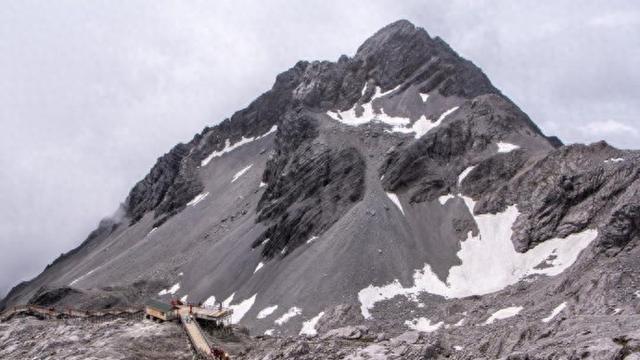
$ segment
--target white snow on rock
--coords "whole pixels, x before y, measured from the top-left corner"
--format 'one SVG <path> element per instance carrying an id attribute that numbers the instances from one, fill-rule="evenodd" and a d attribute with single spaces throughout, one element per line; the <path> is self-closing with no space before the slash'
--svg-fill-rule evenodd
<path id="1" fill-rule="evenodd" d="M 267 186 L 267 185 L 266 183 L 261 181 L 259 185 L 259 188 L 262 188 Z"/>
<path id="2" fill-rule="evenodd" d="M 247 172 L 253 165 L 254 164 L 251 164 L 237 172 L 233 177 L 231 181 L 231 183 L 235 182 L 239 178 Z"/>
<path id="3" fill-rule="evenodd" d="M 553 310 L 549 316 L 540 320 L 545 323 L 546 323 L 550 321 L 556 316 L 563 310 L 565 309 L 567 305 L 566 302 L 563 302 L 555 308 Z"/>
<path id="4" fill-rule="evenodd" d="M 158 227 L 153 227 L 149 232 L 147 235 L 148 236 L 150 235 L 158 229 Z"/>
<path id="5" fill-rule="evenodd" d="M 468 167 L 459 174 L 458 179 L 458 185 L 462 184 L 461 183 L 469 174 L 475 167 L 476 166 L 472 166 Z"/>
<path id="6" fill-rule="evenodd" d="M 302 327 L 299 334 L 302 335 L 314 336 L 317 335 L 317 331 L 315 328 L 320 319 L 324 316 L 324 312 L 320 312 L 320 313 L 311 319 L 307 321 L 303 322 Z"/>
<path id="7" fill-rule="evenodd" d="M 181 302 L 186 303 L 187 302 L 188 294 L 185 295 L 180 298 L 180 300 Z"/>
<path id="8" fill-rule="evenodd" d="M 231 324 L 237 324 L 252 307 L 255 301 L 257 294 L 254 294 L 253 296 L 243 301 L 236 305 L 229 306 L 233 311 L 231 318 Z"/>
<path id="9" fill-rule="evenodd" d="M 164 289 L 159 292 L 158 295 L 163 296 L 161 295 L 172 294 L 172 295 L 175 294 L 180 288 L 180 283 L 177 283 L 172 286 L 172 287 L 168 289 Z"/>
<path id="10" fill-rule="evenodd" d="M 439 197 L 438 200 L 439 201 L 441 205 L 445 205 L 448 200 L 455 198 L 455 196 L 451 194 L 447 194 Z"/>
<path id="11" fill-rule="evenodd" d="M 267 317 L 277 310 L 278 306 L 279 305 L 272 305 L 274 306 L 267 307 L 260 311 L 257 316 L 257 319 L 263 319 Z"/>
<path id="12" fill-rule="evenodd" d="M 192 200 L 187 203 L 187 206 L 194 206 L 205 199 L 209 194 L 209 192 L 205 192 L 207 193 L 202 193 L 195 196 Z"/>
<path id="13" fill-rule="evenodd" d="M 509 307 L 501 309 L 492 314 L 485 322 L 484 324 L 487 325 L 487 324 L 491 324 L 497 320 L 507 319 L 516 315 L 523 309 L 523 307 L 517 306 L 512 306 L 514 307 Z"/>
<path id="14" fill-rule="evenodd" d="M 429 96 L 429 94 L 423 94 L 421 93 L 419 94 L 421 98 L 423 103 L 427 101 Z"/>
<path id="15" fill-rule="evenodd" d="M 207 165 L 212 160 L 217 157 L 219 157 L 228 152 L 232 151 L 241 146 L 251 142 L 262 138 L 268 136 L 268 135 L 277 131 L 277 127 L 275 124 L 270 130 L 261 136 L 246 138 L 243 136 L 237 143 L 231 144 L 229 139 L 226 139 L 225 143 L 225 147 L 221 150 L 212 152 L 208 157 L 201 161 L 201 166 L 203 167 Z"/>
<path id="16" fill-rule="evenodd" d="M 350 126 L 357 126 L 374 121 L 385 123 L 392 127 L 391 132 L 408 133 L 415 133 L 415 139 L 419 138 L 435 127 L 439 126 L 446 117 L 459 108 L 455 107 L 444 112 L 440 116 L 435 122 L 427 118 L 423 115 L 411 125 L 411 119 L 403 117 L 396 117 L 386 114 L 382 108 L 378 108 L 378 112 L 374 111 L 373 105 L 373 101 L 395 91 L 397 87 L 384 93 L 380 93 L 380 88 L 376 87 L 375 93 L 369 102 L 362 104 L 362 112 L 359 117 L 356 112 L 357 104 L 345 111 L 328 111 L 326 114 L 335 120 Z M 428 99 L 428 94 L 420 94 L 424 102 Z"/>
<path id="17" fill-rule="evenodd" d="M 640 290 L 636 291 L 635 290 L 634 295 L 639 298 L 640 298 Z"/>
<path id="18" fill-rule="evenodd" d="M 274 329 L 269 329 L 265 331 L 264 334 L 265 335 L 269 336 L 273 336 L 274 332 Z"/>
<path id="19" fill-rule="evenodd" d="M 386 192 L 386 194 L 389 198 L 398 208 L 402 213 L 403 215 L 405 214 L 402 206 L 396 194 L 392 193 Z"/>
<path id="20" fill-rule="evenodd" d="M 512 232 L 511 228 L 519 214 L 516 205 L 511 205 L 503 213 L 493 214 L 472 215 L 479 229 L 478 237 L 469 233 L 467 239 L 460 243 L 461 249 L 456 253 L 462 264 L 451 267 L 446 283 L 441 281 L 433 272 L 429 264 L 425 264 L 423 268 L 415 271 L 413 276 L 414 286 L 406 288 L 401 285 L 397 279 L 386 285 L 380 286 L 369 285 L 358 293 L 362 315 L 367 319 L 371 316 L 370 311 L 377 302 L 390 299 L 399 295 L 414 297 L 422 291 L 451 298 L 455 298 L 492 293 L 515 283 L 528 276 L 537 274 L 551 276 L 559 274 L 573 264 L 582 250 L 597 237 L 597 230 L 590 229 L 561 238 L 550 239 L 523 253 L 516 252 L 511 241 Z M 464 196 L 462 198 L 471 214 L 475 204 L 472 199 Z"/>
<path id="21" fill-rule="evenodd" d="M 308 244 L 312 242 L 317 239 L 319 238 L 317 236 L 313 236 L 307 240 L 306 243 Z"/>
<path id="22" fill-rule="evenodd" d="M 608 163 L 610 162 L 615 163 L 624 161 L 624 158 L 610 158 L 612 159 L 605 160 L 604 163 Z"/>
<path id="23" fill-rule="evenodd" d="M 430 320 L 424 317 L 420 317 L 412 320 L 405 321 L 405 325 L 411 329 L 416 330 L 422 332 L 433 332 L 437 330 L 445 324 L 442 321 L 434 324 L 432 324 Z"/>
<path id="24" fill-rule="evenodd" d="M 497 143 L 498 149 L 498 153 L 507 153 L 517 149 L 521 147 L 519 146 L 514 144 L 503 142 L 499 142 Z"/>
<path id="25" fill-rule="evenodd" d="M 89 276 L 101 267 L 97 267 L 95 268 L 83 275 L 73 280 L 69 285 L 72 286 L 82 280 Z"/>
<path id="26" fill-rule="evenodd" d="M 255 270 L 254 269 L 254 274 L 260 270 L 264 265 L 263 261 L 262 263 L 261 261 L 257 266 Z"/>
<path id="27" fill-rule="evenodd" d="M 458 345 L 454 345 L 456 346 L 453 346 L 454 350 L 459 351 L 463 350 L 463 347 Z"/>
<path id="28" fill-rule="evenodd" d="M 235 292 L 234 292 L 226 299 L 222 302 L 223 307 L 230 307 L 231 302 L 232 302 L 235 295 Z"/>
<path id="29" fill-rule="evenodd" d="M 287 312 L 280 317 L 274 321 L 274 323 L 280 326 L 284 324 L 290 320 L 292 318 L 297 316 L 301 314 L 301 309 L 295 306 L 290 308 Z"/>
<path id="30" fill-rule="evenodd" d="M 458 107 L 454 107 L 442 113 L 438 119 L 434 122 L 427 118 L 423 115 L 410 126 L 408 124 L 410 119 L 406 119 L 406 123 L 398 125 L 393 126 L 391 132 L 408 133 L 415 133 L 415 138 L 418 139 L 427 133 L 434 128 L 438 127 L 446 117 L 458 109 Z"/>
<path id="31" fill-rule="evenodd" d="M 208 308 L 212 308 L 215 306 L 216 302 L 216 297 L 213 295 L 212 295 L 203 302 L 203 307 Z"/>
<path id="32" fill-rule="evenodd" d="M 373 121 L 378 121 L 393 125 L 400 125 L 408 123 L 408 119 L 389 117 L 381 108 L 381 113 L 375 113 L 372 104 L 375 99 L 385 96 L 397 89 L 397 87 L 382 94 L 380 88 L 376 86 L 375 92 L 370 101 L 362 105 L 363 111 L 360 116 L 357 116 L 356 109 L 357 104 L 350 109 L 344 111 L 336 112 L 330 111 L 326 114 L 335 120 L 350 126 L 358 126 Z"/>

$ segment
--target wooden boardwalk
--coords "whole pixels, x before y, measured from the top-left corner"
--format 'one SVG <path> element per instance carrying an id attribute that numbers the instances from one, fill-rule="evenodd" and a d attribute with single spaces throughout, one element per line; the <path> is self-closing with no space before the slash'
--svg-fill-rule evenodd
<path id="1" fill-rule="evenodd" d="M 198 353 L 207 357 L 214 357 L 210 346 L 196 321 L 191 315 L 188 307 L 182 307 L 178 309 L 178 313 L 180 320 L 192 343 L 197 353 Z"/>
<path id="2" fill-rule="evenodd" d="M 142 318 L 144 310 L 136 308 L 110 309 L 103 310 L 89 311 L 73 309 L 70 308 L 62 310 L 33 305 L 19 305 L 0 313 L 0 322 L 8 320 L 17 315 L 35 315 L 47 318 L 79 318 L 86 319 L 91 321 L 111 319 L 115 317 L 127 318 L 138 317 Z M 201 328 L 198 324 L 195 317 L 204 318 L 213 318 L 217 319 L 228 316 L 231 310 L 212 310 L 181 305 L 177 307 L 177 311 L 178 317 L 190 340 L 198 356 L 207 359 L 229 359 L 228 355 L 222 350 L 216 347 L 212 347 Z"/>

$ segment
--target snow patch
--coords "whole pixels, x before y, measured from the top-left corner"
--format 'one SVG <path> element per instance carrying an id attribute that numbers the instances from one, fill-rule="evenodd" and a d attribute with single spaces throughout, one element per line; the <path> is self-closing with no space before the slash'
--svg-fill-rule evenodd
<path id="1" fill-rule="evenodd" d="M 264 334 L 265 335 L 269 336 L 273 336 L 274 332 L 274 329 L 269 329 L 265 331 Z"/>
<path id="2" fill-rule="evenodd" d="M 205 192 L 207 193 L 202 193 L 195 196 L 192 200 L 187 203 L 187 206 L 194 206 L 196 205 L 206 198 L 209 194 L 209 192 Z"/>
<path id="3" fill-rule="evenodd" d="M 434 128 L 438 127 L 446 117 L 458 109 L 458 107 L 454 107 L 442 113 L 438 119 L 434 122 L 427 118 L 423 115 L 410 126 L 408 126 L 409 120 L 408 118 L 405 124 L 396 125 L 392 128 L 391 132 L 408 133 L 415 133 L 415 137 L 417 140 Z"/>
<path id="4" fill-rule="evenodd" d="M 303 322 L 302 327 L 299 334 L 302 335 L 314 336 L 317 335 L 317 331 L 315 328 L 320 319 L 324 316 L 324 312 L 320 312 L 320 313 L 311 319 L 307 321 Z"/>
<path id="5" fill-rule="evenodd" d="M 208 308 L 212 308 L 215 306 L 216 302 L 216 297 L 213 295 L 212 295 L 203 302 L 203 307 Z"/>
<path id="6" fill-rule="evenodd" d="M 188 294 L 185 295 L 180 298 L 180 300 L 181 302 L 186 303 L 187 302 Z"/>
<path id="7" fill-rule="evenodd" d="M 84 279 L 89 276 L 101 267 L 96 267 L 85 274 L 73 280 L 69 285 L 72 286 L 78 282 Z"/>
<path id="8" fill-rule="evenodd" d="M 459 351 L 463 350 L 463 347 L 458 345 L 455 345 L 453 346 L 454 350 Z"/>
<path id="9" fill-rule="evenodd" d="M 257 266 L 255 270 L 254 269 L 254 274 L 260 270 L 264 265 L 263 261 L 262 263 L 261 261 Z"/>
<path id="10" fill-rule="evenodd" d="M 509 318 L 514 316 L 518 314 L 523 308 L 524 307 L 516 306 L 512 306 L 514 307 L 509 307 L 501 309 L 492 314 L 484 323 L 485 325 L 494 323 L 497 320 L 501 320 Z"/>
<path id="11" fill-rule="evenodd" d="M 608 163 L 610 162 L 615 163 L 624 161 L 624 158 L 610 158 L 612 159 L 605 160 L 604 163 Z"/>
<path id="12" fill-rule="evenodd" d="M 563 302 L 555 308 L 553 310 L 549 316 L 540 320 L 545 323 L 546 323 L 550 321 L 556 316 L 563 310 L 565 309 L 567 305 L 566 302 Z"/>
<path id="13" fill-rule="evenodd" d="M 257 316 L 257 319 L 263 319 L 267 317 L 277 310 L 278 306 L 279 305 L 272 305 L 274 306 L 267 307 L 260 311 Z"/>
<path id="14" fill-rule="evenodd" d="M 148 236 L 150 235 L 158 229 L 158 227 L 154 227 L 148 232 L 147 236 Z"/>
<path id="15" fill-rule="evenodd" d="M 158 295 L 160 295 L 160 296 L 169 294 L 174 295 L 180 288 L 180 283 L 177 283 L 172 286 L 172 287 L 168 289 L 164 289 L 159 292 Z"/>
<path id="16" fill-rule="evenodd" d="M 519 146 L 514 144 L 503 142 L 499 142 L 497 143 L 498 149 L 498 153 L 508 153 L 521 147 Z"/>
<path id="17" fill-rule="evenodd" d="M 232 302 L 235 295 L 235 292 L 234 292 L 226 299 L 222 302 L 223 307 L 230 307 L 231 302 Z"/>
<path id="18" fill-rule="evenodd" d="M 459 174 L 458 179 L 458 185 L 462 184 L 461 183 L 469 174 L 475 167 L 476 166 L 472 166 L 468 167 Z"/>
<path id="19" fill-rule="evenodd" d="M 403 215 L 405 214 L 402 206 L 396 194 L 388 192 L 386 192 L 386 194 L 389 198 L 398 208 L 402 213 Z"/>
<path id="20" fill-rule="evenodd" d="M 263 138 L 276 131 L 277 131 L 277 127 L 275 124 L 269 131 L 262 135 L 255 137 L 246 138 L 243 136 L 237 143 L 231 144 L 229 139 L 225 139 L 225 146 L 222 150 L 213 152 L 203 160 L 202 159 L 201 166 L 203 167 L 207 165 L 212 160 L 236 149 L 241 146 L 256 140 Z"/>
<path id="21" fill-rule="evenodd" d="M 640 298 L 640 290 L 636 291 L 635 290 L 634 295 L 639 298 Z"/>
<path id="22" fill-rule="evenodd" d="M 254 164 L 251 164 L 237 172 L 233 177 L 231 181 L 231 183 L 235 182 L 239 178 L 247 172 L 253 165 Z"/>
<path id="23" fill-rule="evenodd" d="M 423 94 L 421 93 L 419 94 L 421 98 L 423 103 L 424 103 L 428 100 L 429 96 L 429 94 Z"/>
<path id="24" fill-rule="evenodd" d="M 274 323 L 280 326 L 286 323 L 292 318 L 297 316 L 301 314 L 301 309 L 295 306 L 290 308 L 287 312 L 277 319 L 276 319 Z"/>
<path id="25" fill-rule="evenodd" d="M 379 108 L 378 112 L 374 111 L 373 105 L 373 101 L 386 95 L 396 90 L 400 86 L 383 93 L 379 87 L 375 87 L 375 92 L 370 101 L 361 105 L 362 111 L 359 117 L 356 112 L 357 104 L 345 111 L 328 111 L 326 114 L 333 119 L 350 126 L 357 126 L 368 123 L 372 121 L 381 122 L 392 126 L 391 132 L 408 133 L 415 133 L 415 139 L 419 138 L 435 127 L 439 126 L 446 117 L 459 108 L 455 107 L 444 112 L 440 116 L 435 122 L 427 118 L 423 115 L 410 126 L 410 118 L 390 116 L 384 112 L 384 109 Z M 427 100 L 429 94 L 420 94 L 423 102 Z"/>
<path id="26" fill-rule="evenodd" d="M 307 240 L 306 243 L 308 244 L 312 242 L 317 239 L 319 238 L 317 236 L 313 236 Z"/>
<path id="27" fill-rule="evenodd" d="M 370 310 L 378 302 L 401 295 L 414 298 L 419 293 L 426 292 L 450 298 L 455 298 L 492 293 L 515 283 L 528 276 L 537 274 L 551 276 L 558 275 L 574 263 L 581 251 L 589 245 L 597 236 L 597 230 L 590 229 L 561 238 L 556 238 L 545 241 L 525 253 L 516 252 L 511 241 L 512 232 L 511 228 L 519 214 L 516 205 L 511 205 L 503 213 L 491 214 L 473 215 L 479 230 L 479 235 L 474 237 L 470 232 L 466 241 L 461 242 L 457 257 L 461 260 L 461 264 L 452 267 L 444 283 L 433 272 L 429 264 L 425 264 L 423 268 L 415 271 L 413 276 L 414 286 L 404 288 L 397 279 L 388 284 L 380 286 L 369 285 L 358 293 L 362 313 L 365 318 L 371 318 Z M 461 196 L 471 214 L 475 204 L 471 198 Z"/>
<path id="28" fill-rule="evenodd" d="M 231 318 L 231 324 L 237 324 L 251 308 L 255 302 L 257 294 L 255 294 L 250 298 L 245 300 L 236 305 L 229 306 L 233 311 Z"/>
<path id="29" fill-rule="evenodd" d="M 267 185 L 266 183 L 261 181 L 259 185 L 259 188 L 262 188 L 267 186 Z"/>
<path id="30" fill-rule="evenodd" d="M 439 201 L 441 205 L 445 205 L 448 200 L 455 198 L 455 196 L 451 194 L 447 194 L 439 197 L 438 200 Z"/>
<path id="31" fill-rule="evenodd" d="M 445 323 L 441 321 L 432 325 L 431 320 L 424 317 L 420 317 L 412 320 L 405 321 L 405 325 L 411 329 L 416 330 L 422 332 L 433 332 L 439 329 Z"/>

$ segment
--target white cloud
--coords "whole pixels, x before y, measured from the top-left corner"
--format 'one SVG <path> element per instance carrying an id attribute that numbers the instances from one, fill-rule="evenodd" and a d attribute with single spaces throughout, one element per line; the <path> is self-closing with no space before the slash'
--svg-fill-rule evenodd
<path id="1" fill-rule="evenodd" d="M 610 135 L 627 135 L 638 136 L 638 129 L 624 123 L 615 120 L 607 119 L 609 120 L 597 121 L 593 121 L 586 124 L 579 129 L 585 134 L 593 136 L 600 136 L 602 137 Z"/>

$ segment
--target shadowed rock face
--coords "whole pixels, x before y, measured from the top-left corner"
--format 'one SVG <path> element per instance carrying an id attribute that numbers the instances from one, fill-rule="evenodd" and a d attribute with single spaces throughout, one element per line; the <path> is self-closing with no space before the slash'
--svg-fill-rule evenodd
<path id="1" fill-rule="evenodd" d="M 640 310 L 640 297 L 621 284 L 639 284 L 640 267 L 634 262 L 640 230 L 640 152 L 616 150 L 605 143 L 563 146 L 557 138 L 545 136 L 525 113 L 493 86 L 479 68 L 457 55 L 445 42 L 404 20 L 381 29 L 363 44 L 353 57 L 342 56 L 335 62 L 300 62 L 277 77 L 273 87 L 245 108 L 163 155 L 145 178 L 134 186 L 124 204 L 125 216 L 103 222 L 82 245 L 57 259 L 38 277 L 13 289 L 0 306 L 30 302 L 101 307 L 143 303 L 148 297 L 187 297 L 191 301 L 231 299 L 232 306 L 249 306 L 240 323 L 256 334 L 296 335 L 314 319 L 319 321 L 314 329 L 327 334 L 319 344 L 297 339 L 294 345 L 281 344 L 274 354 L 269 338 L 253 349 L 255 358 L 308 354 L 344 358 L 358 347 L 375 342 L 368 351 L 385 351 L 390 357 L 455 355 L 455 342 L 473 350 L 462 354 L 496 359 L 521 350 L 525 354 L 548 349 L 546 345 L 527 346 L 553 334 L 564 344 L 574 333 L 582 333 L 581 341 L 597 343 L 580 329 L 602 330 L 609 336 L 617 331 L 610 319 L 592 326 L 579 319 L 549 332 L 539 320 L 561 303 L 570 302 L 569 312 L 599 319 L 602 312 Z M 502 262 L 518 267 L 518 261 L 548 245 L 560 248 L 568 236 L 596 229 L 598 236 L 572 267 L 552 277 L 529 272 L 494 293 L 474 293 L 463 298 L 443 297 L 461 267 L 472 264 L 475 276 Z M 518 333 L 482 326 L 492 312 L 521 304 L 530 323 L 518 323 Z M 410 333 L 403 341 L 380 333 L 390 331 L 396 336 L 413 326 L 431 330 L 440 322 L 446 342 Z M 423 276 L 430 276 L 423 286 L 442 285 L 442 290 L 409 294 Z M 549 269 L 560 255 L 553 249 L 533 270 Z M 628 318 L 623 328 L 637 327 L 637 320 Z M 369 319 L 363 309 L 367 300 L 372 302 Z M 480 277 L 477 282 L 492 281 L 502 275 Z M 349 345 L 340 341 L 353 339 L 366 341 Z M 489 242 L 502 237 L 507 246 Z M 404 354 L 406 339 L 415 341 Z M 502 259 L 482 257 L 494 253 Z"/>
<path id="2" fill-rule="evenodd" d="M 276 139 L 275 155 L 268 161 L 263 178 L 268 185 L 258 205 L 258 221 L 272 224 L 253 244 L 253 248 L 263 244 L 262 254 L 269 259 L 277 253 L 285 254 L 301 244 L 313 235 L 322 233 L 337 221 L 355 203 L 361 200 L 364 193 L 364 183 L 365 161 L 355 148 L 332 149 L 325 146 L 314 145 L 311 141 L 317 136 L 316 121 L 307 115 L 284 122 L 279 135 Z"/>

